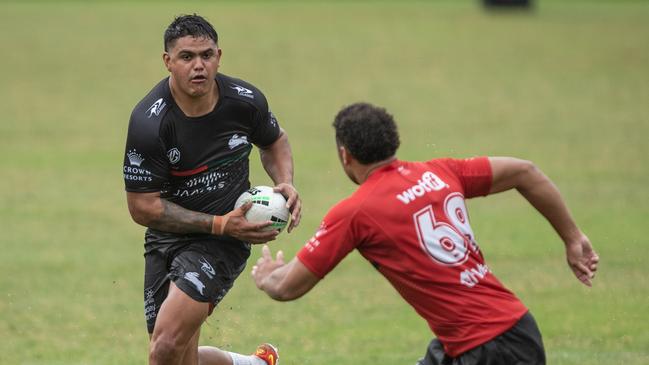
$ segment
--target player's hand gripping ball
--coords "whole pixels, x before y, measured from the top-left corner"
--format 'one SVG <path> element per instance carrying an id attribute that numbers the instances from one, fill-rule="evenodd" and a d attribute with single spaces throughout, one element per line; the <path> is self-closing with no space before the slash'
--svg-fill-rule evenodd
<path id="1" fill-rule="evenodd" d="M 252 207 L 246 212 L 245 216 L 248 221 L 255 223 L 270 221 L 274 222 L 269 226 L 263 230 L 277 230 L 281 232 L 286 226 L 289 219 L 290 213 L 286 205 L 287 201 L 282 194 L 273 191 L 273 188 L 268 186 L 257 186 L 251 188 L 239 196 L 235 204 L 235 209 L 248 202 L 253 202 Z"/>

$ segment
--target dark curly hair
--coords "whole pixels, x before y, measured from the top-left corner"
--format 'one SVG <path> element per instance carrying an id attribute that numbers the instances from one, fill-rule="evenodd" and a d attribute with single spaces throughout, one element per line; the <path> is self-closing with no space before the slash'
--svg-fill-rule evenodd
<path id="1" fill-rule="evenodd" d="M 218 45 L 218 37 L 217 33 L 211 24 L 204 18 L 196 14 L 192 15 L 183 15 L 176 17 L 173 21 L 167 28 L 164 34 L 164 48 L 166 52 L 172 47 L 177 39 L 187 36 L 198 37 L 203 37 L 211 39 Z"/>
<path id="2" fill-rule="evenodd" d="M 384 109 L 368 103 L 356 103 L 345 107 L 337 114 L 333 123 L 335 130 L 337 143 L 345 147 L 350 154 L 362 164 L 368 164 L 384 160 L 394 155 L 400 144 L 399 136 L 396 124 L 392 116 Z"/>

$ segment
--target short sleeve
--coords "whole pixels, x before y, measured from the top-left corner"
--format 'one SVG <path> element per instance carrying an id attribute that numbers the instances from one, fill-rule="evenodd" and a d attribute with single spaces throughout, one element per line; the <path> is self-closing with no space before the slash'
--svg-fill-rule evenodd
<path id="1" fill-rule="evenodd" d="M 251 133 L 251 141 L 256 145 L 262 147 L 268 146 L 275 142 L 280 137 L 280 128 L 279 123 L 274 115 L 268 106 L 267 102 L 264 95 L 260 93 L 260 99 L 258 105 L 258 109 L 255 115 L 253 123 L 253 129 Z"/>
<path id="2" fill-rule="evenodd" d="M 320 227 L 310 240 L 308 240 L 301 250 L 297 253 L 297 257 L 313 274 L 322 279 L 332 270 L 355 248 L 359 240 L 355 236 L 353 226 L 353 213 L 349 214 L 344 200 L 333 208 L 330 211 L 325 217 Z"/>
<path id="3" fill-rule="evenodd" d="M 133 192 L 149 192 L 160 191 L 169 178 L 169 168 L 164 146 L 159 136 L 158 128 L 159 124 L 155 120 L 147 119 L 142 120 L 132 115 L 130 120 L 123 164 L 123 174 L 126 191 Z"/>
<path id="4" fill-rule="evenodd" d="M 492 180 L 492 172 L 490 163 L 488 157 L 477 157 L 465 159 L 447 159 L 437 160 L 444 163 L 459 179 L 463 188 L 465 197 L 469 198 L 488 195 L 491 188 Z"/>

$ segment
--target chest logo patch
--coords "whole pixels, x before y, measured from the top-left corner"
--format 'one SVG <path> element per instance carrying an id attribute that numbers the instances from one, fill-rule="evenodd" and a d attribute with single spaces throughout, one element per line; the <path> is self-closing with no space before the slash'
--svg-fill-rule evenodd
<path id="1" fill-rule="evenodd" d="M 249 89 L 233 83 L 233 84 L 229 87 L 237 91 L 238 95 L 246 97 L 251 99 L 255 99 L 254 98 L 253 92 Z"/>
<path id="2" fill-rule="evenodd" d="M 146 110 L 145 115 L 146 113 L 148 118 L 151 118 L 153 115 L 158 116 L 165 107 L 166 105 L 163 98 L 161 98 L 157 100 Z"/>
<path id="3" fill-rule="evenodd" d="M 240 145 L 245 144 L 249 144 L 248 139 L 247 141 L 247 136 L 239 136 L 238 134 L 234 134 L 230 139 L 228 143 L 229 149 L 233 149 Z"/>
<path id="4" fill-rule="evenodd" d="M 167 156 L 171 164 L 177 164 L 180 160 L 180 151 L 176 148 L 174 147 L 167 152 Z"/>

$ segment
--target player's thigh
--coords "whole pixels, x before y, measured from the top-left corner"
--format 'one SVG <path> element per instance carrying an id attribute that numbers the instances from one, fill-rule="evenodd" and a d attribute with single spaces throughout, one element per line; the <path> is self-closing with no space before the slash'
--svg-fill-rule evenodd
<path id="1" fill-rule="evenodd" d="M 249 249 L 243 248 L 238 251 L 217 242 L 197 242 L 176 255 L 171 263 L 169 276 L 178 288 L 196 301 L 210 303 L 210 312 L 223 298 L 232 287 L 236 279 L 244 269 L 249 255 Z"/>
<path id="2" fill-rule="evenodd" d="M 169 287 L 169 270 L 168 263 L 170 259 L 170 252 L 164 248 L 151 246 L 144 255 L 145 259 L 144 284 L 144 311 L 149 337 L 153 332 L 157 315 L 168 293 Z"/>
<path id="3" fill-rule="evenodd" d="M 155 341 L 161 337 L 176 344 L 188 344 L 199 330 L 201 325 L 207 317 L 209 309 L 209 304 L 205 302 L 200 302 L 193 299 L 171 282 L 169 288 L 169 292 L 159 311 L 152 337 L 152 341 Z"/>

